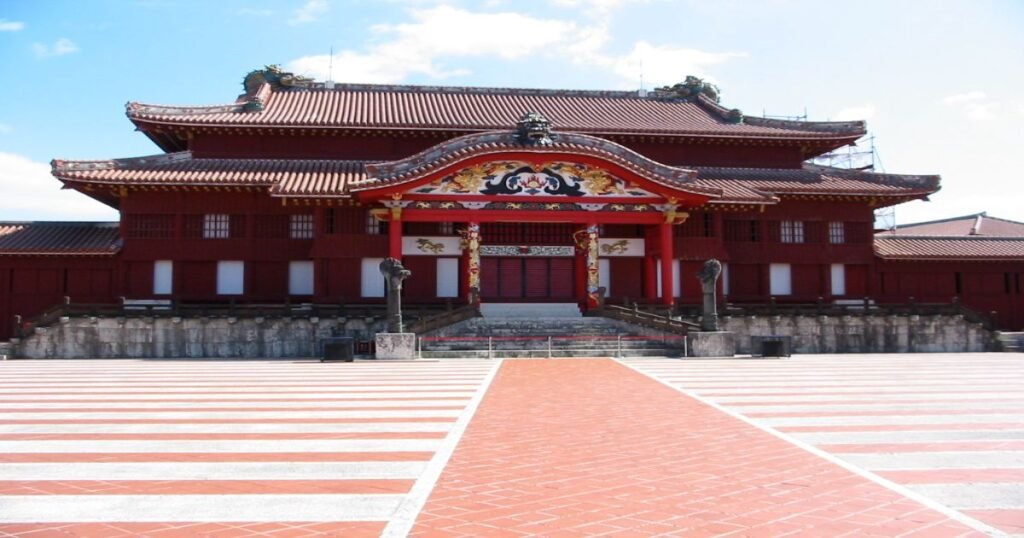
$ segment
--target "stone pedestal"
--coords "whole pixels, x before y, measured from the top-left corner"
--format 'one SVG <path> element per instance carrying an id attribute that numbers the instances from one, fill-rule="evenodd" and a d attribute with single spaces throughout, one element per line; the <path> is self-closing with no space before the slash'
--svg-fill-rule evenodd
<path id="1" fill-rule="evenodd" d="M 416 358 L 416 337 L 415 333 L 377 333 L 375 341 L 376 345 L 376 352 L 375 357 L 379 360 L 411 360 Z"/>
<path id="2" fill-rule="evenodd" d="M 736 337 L 734 333 L 723 331 L 717 331 L 713 332 L 692 332 L 687 335 L 689 350 L 689 356 L 696 357 L 731 357 L 735 355 L 736 351 Z"/>

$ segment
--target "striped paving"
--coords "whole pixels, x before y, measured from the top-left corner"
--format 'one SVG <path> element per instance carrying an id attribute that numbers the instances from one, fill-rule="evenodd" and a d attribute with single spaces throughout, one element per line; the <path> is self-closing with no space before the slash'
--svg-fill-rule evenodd
<path id="1" fill-rule="evenodd" d="M 920 498 L 946 507 L 977 523 L 978 528 L 1024 536 L 1024 354 L 881 354 L 877 355 L 800 355 L 780 360 L 629 360 L 629 366 L 804 445 L 810 445 Z"/>
<path id="2" fill-rule="evenodd" d="M 276 536 L 332 535 L 341 536 L 376 536 L 431 484 L 417 484 L 443 462 L 500 363 L 485 361 L 364 363 L 318 363 L 255 361 L 11 361 L 0 363 L 0 536 Z"/>

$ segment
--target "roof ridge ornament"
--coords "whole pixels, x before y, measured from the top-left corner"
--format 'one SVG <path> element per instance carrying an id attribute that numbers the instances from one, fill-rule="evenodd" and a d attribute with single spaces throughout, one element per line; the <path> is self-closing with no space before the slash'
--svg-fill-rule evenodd
<path id="1" fill-rule="evenodd" d="M 683 82 L 670 86 L 664 86 L 660 88 L 656 88 L 655 92 L 658 97 L 671 99 L 690 100 L 695 101 L 701 93 L 706 96 L 716 104 L 720 102 L 720 90 L 718 86 L 693 75 L 688 75 Z"/>
<path id="2" fill-rule="evenodd" d="M 306 86 L 314 80 L 312 78 L 300 76 L 293 73 L 284 71 L 279 64 L 270 64 L 261 69 L 251 71 L 243 78 L 243 86 L 247 96 L 254 96 L 264 83 L 272 85 L 276 88 L 281 87 Z"/>
<path id="3" fill-rule="evenodd" d="M 553 145 L 553 138 L 551 134 L 551 123 L 542 114 L 535 112 L 529 112 L 521 116 L 517 123 L 517 137 L 520 143 L 527 146 L 537 146 L 544 147 Z"/>

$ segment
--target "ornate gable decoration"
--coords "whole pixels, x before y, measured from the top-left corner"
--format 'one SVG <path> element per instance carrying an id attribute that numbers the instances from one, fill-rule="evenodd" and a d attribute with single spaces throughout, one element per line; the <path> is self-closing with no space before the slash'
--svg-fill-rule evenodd
<path id="1" fill-rule="evenodd" d="M 499 161 L 472 166 L 412 190 L 408 194 L 488 195 L 536 196 L 661 198 L 657 195 L 632 185 L 602 169 L 578 163 L 564 162 L 552 162 L 539 165 L 516 161 Z"/>

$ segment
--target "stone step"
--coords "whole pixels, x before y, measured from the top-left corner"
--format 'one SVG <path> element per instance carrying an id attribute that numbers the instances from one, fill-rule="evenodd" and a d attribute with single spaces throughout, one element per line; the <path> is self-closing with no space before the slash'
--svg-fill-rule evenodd
<path id="1" fill-rule="evenodd" d="M 1008 352 L 1017 352 L 1024 351 L 1024 332 L 999 332 L 998 337 L 1002 350 Z"/>
<path id="2" fill-rule="evenodd" d="M 547 350 L 497 350 L 490 353 L 486 350 L 464 351 L 429 351 L 423 350 L 421 358 L 483 359 L 506 358 L 535 358 L 540 359 L 547 358 Z M 624 350 L 622 356 L 627 357 L 682 357 L 681 349 L 664 348 L 656 349 Z M 553 357 L 616 357 L 616 350 L 557 350 L 552 353 Z"/>
<path id="3" fill-rule="evenodd" d="M 577 303 L 481 303 L 480 308 L 481 315 L 485 318 L 523 318 L 527 319 L 546 318 L 583 318 Z"/>

